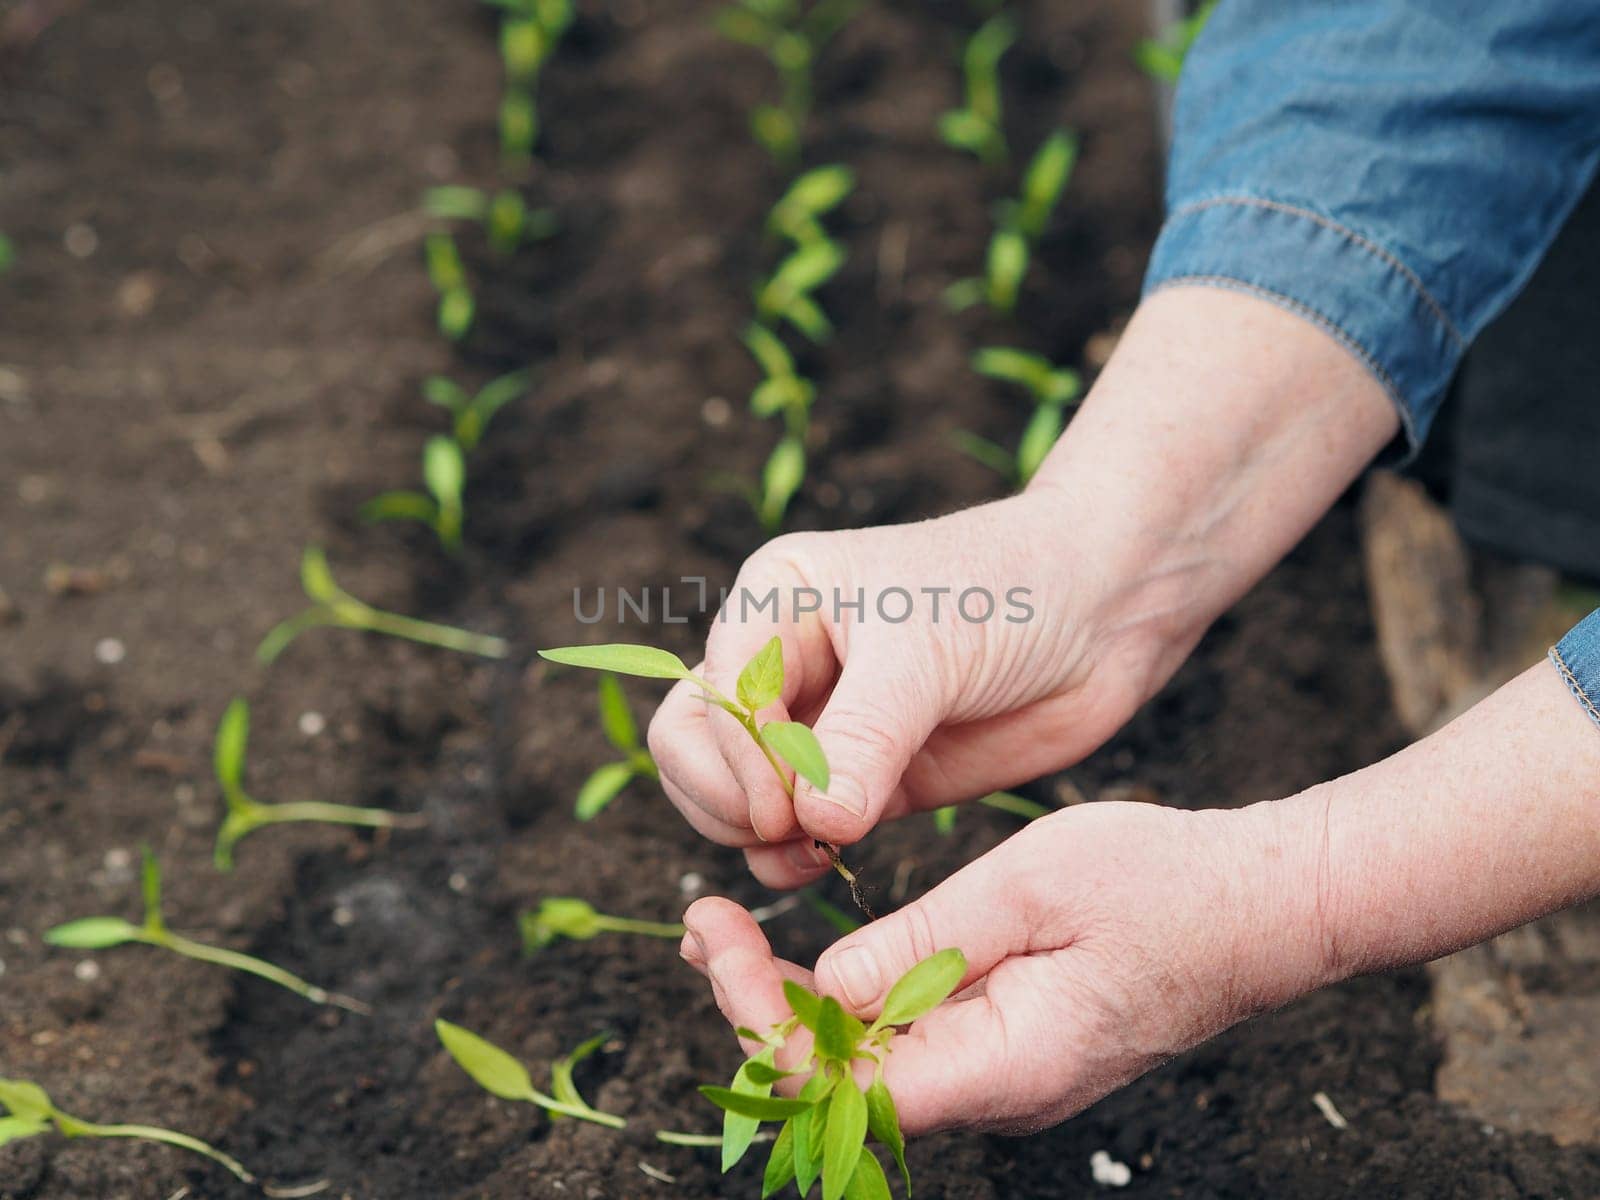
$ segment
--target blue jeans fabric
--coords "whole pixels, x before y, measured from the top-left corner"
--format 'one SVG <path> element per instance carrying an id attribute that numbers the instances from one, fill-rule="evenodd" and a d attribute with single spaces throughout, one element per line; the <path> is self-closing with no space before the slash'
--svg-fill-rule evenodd
<path id="1" fill-rule="evenodd" d="M 1221 286 L 1262 296 L 1322 327 L 1366 365 L 1396 403 L 1410 455 L 1421 445 L 1465 349 L 1526 283 L 1600 165 L 1600 0 L 1509 0 L 1469 4 L 1458 0 L 1222 0 L 1190 54 L 1177 89 L 1167 191 L 1168 216 L 1146 272 L 1146 293 L 1177 284 Z M 1600 698 L 1600 616 L 1597 610 L 1551 653 L 1580 702 Z"/>

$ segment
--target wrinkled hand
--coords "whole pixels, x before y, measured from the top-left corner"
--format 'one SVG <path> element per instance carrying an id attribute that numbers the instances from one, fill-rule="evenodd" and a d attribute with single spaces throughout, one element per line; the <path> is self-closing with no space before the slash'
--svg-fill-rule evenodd
<path id="1" fill-rule="evenodd" d="M 708 640 L 702 673 L 730 695 L 741 667 L 777 632 L 785 647 L 785 685 L 781 700 L 763 713 L 763 720 L 797 720 L 812 725 L 831 763 L 831 783 L 826 795 L 800 779 L 792 802 L 746 731 L 687 682 L 673 689 L 652 722 L 648 738 L 668 796 L 697 831 L 721 844 L 745 848 L 752 872 L 769 887 L 799 887 L 829 869 L 813 841 L 853 844 L 883 819 L 966 800 L 1070 765 L 1108 738 L 1163 679 L 1142 647 L 1107 628 L 1095 602 L 1107 592 L 1066 549 L 1061 506 L 1047 490 L 1036 491 L 920 524 L 778 538 L 747 561 Z M 994 611 L 986 621 L 962 616 L 961 593 L 974 587 L 993 597 Z M 800 588 L 821 595 L 820 611 L 797 614 L 791 600 Z M 741 595 L 762 599 L 775 588 L 782 603 L 778 615 L 741 603 Z M 883 596 L 890 619 L 904 612 L 905 593 L 916 606 L 908 620 L 884 619 L 875 602 Z M 971 594 L 964 611 L 976 617 L 988 607 L 982 593 Z M 832 604 L 835 592 L 848 601 L 864 596 L 864 612 Z"/>
<path id="2" fill-rule="evenodd" d="M 905 908 L 844 938 L 823 954 L 813 973 L 775 957 L 761 930 L 744 910 L 723 899 L 701 899 L 686 913 L 683 957 L 710 979 L 720 1008 L 732 1025 L 762 1031 L 790 1016 L 780 988 L 785 976 L 814 987 L 865 1019 L 875 1016 L 889 987 L 911 966 L 939 949 L 959 947 L 969 960 L 963 990 L 894 1040 L 884 1070 L 907 1135 L 956 1126 L 1023 1133 L 1062 1121 L 1150 1068 L 1255 1012 L 1277 1006 L 1329 980 L 1318 916 L 1314 810 L 1261 805 L 1238 811 L 1184 812 L 1137 804 L 1100 803 L 1076 807 L 1036 822 Z"/>

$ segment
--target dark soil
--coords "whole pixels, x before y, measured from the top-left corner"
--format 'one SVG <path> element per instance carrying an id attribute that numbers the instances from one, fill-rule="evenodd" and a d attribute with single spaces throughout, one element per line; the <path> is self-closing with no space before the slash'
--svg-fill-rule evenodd
<path id="1" fill-rule="evenodd" d="M 737 341 L 754 275 L 771 259 L 758 222 L 782 182 L 746 134 L 743 113 L 772 83 L 763 61 L 708 29 L 709 2 L 589 3 L 544 87 L 547 144 L 521 187 L 563 218 L 559 237 L 501 264 L 464 236 L 483 315 L 459 353 L 437 338 L 412 210 L 426 185 L 494 182 L 498 68 L 490 14 L 466 0 L 24 2 L 1 8 L 0 223 L 21 256 L 0 287 L 0 907 L 0 1073 L 38 1079 L 66 1109 L 99 1120 L 159 1121 L 214 1140 L 272 1181 L 357 1200 L 755 1195 L 753 1168 L 722 1180 L 709 1152 L 659 1146 L 652 1130 L 715 1128 L 693 1085 L 729 1074 L 738 1053 L 704 988 L 667 942 L 603 938 L 520 957 L 514 915 L 543 895 L 580 895 L 613 912 L 669 920 L 699 891 L 769 902 L 732 855 L 701 842 L 642 784 L 589 826 L 569 817 L 575 787 L 604 754 L 588 681 L 537 667 L 532 647 L 573 640 L 572 589 L 728 580 L 760 536 L 738 503 L 707 486 L 717 471 L 754 472 L 774 434 L 743 410 L 754 369 Z M 957 427 L 1013 439 L 1023 413 L 963 366 L 972 346 L 1003 337 L 1088 366 L 1131 307 L 1158 214 L 1150 97 L 1126 54 L 1139 32 L 1135 5 L 1021 3 L 1027 35 L 1007 62 L 1014 145 L 1029 150 L 1058 122 L 1082 131 L 1085 156 L 1012 326 L 944 312 L 938 294 L 982 259 L 987 203 L 1006 187 L 938 144 L 931 127 L 959 91 L 953 61 L 965 5 L 876 3 L 838 39 L 821 67 L 812 159 L 853 164 L 862 184 L 838 220 L 852 260 L 825 297 L 842 335 L 807 361 L 821 383 L 815 468 L 792 524 L 826 527 L 915 518 L 997 495 L 998 482 L 947 446 Z M 1135 1168 L 1128 1196 L 1600 1196 L 1600 1153 L 1487 1130 L 1436 1101 L 1425 975 L 1412 972 L 1347 984 L 1217 1039 L 1054 1131 L 1026 1140 L 936 1136 L 912 1149 L 922 1197 L 1089 1196 L 1089 1157 L 1102 1148 Z M 1367 763 L 1398 742 L 1369 630 L 1349 514 L 1339 510 L 1212 634 L 1172 685 L 1091 761 L 1028 790 L 1040 799 L 1137 795 L 1186 806 L 1246 804 Z M 531 362 L 539 376 L 531 397 L 507 411 L 475 463 L 466 558 L 451 564 L 416 531 L 360 526 L 357 501 L 416 479 L 421 440 L 438 425 L 417 384 L 435 370 L 473 381 Z M 271 987 L 136 947 L 91 957 L 45 949 L 40 931 L 76 915 L 135 912 L 135 851 L 147 840 L 167 864 L 170 920 L 372 1002 L 371 1019 L 317 1009 Z M 208 772 L 210 734 L 225 702 L 242 691 L 256 706 L 249 784 L 264 799 L 313 796 L 425 812 L 428 828 L 386 837 L 288 827 L 246 841 L 231 877 L 209 867 L 218 803 Z M 295 564 L 306 541 L 326 544 L 341 581 L 357 596 L 511 637 L 513 663 L 499 666 L 339 631 L 312 632 L 267 673 L 250 665 L 255 639 L 300 603 Z M 223 1173 L 167 1149 L 40 1138 L 0 1150 L 0 1196 L 48 1199 L 245 1196 Z M 631 1120 L 625 1135 L 488 1100 L 439 1052 L 429 1025 L 448 1015 L 541 1064 L 600 1029 L 615 1039 L 578 1073 L 587 1096 Z M 918 892 L 1005 837 L 1013 823 L 982 809 L 942 839 L 924 819 L 884 829 L 854 853 L 867 877 Z M 804 961 L 826 945 L 828 928 L 800 909 L 770 927 L 784 954 Z M 1311 1104 L 1331 1095 L 1351 1125 L 1336 1132 Z M 693 626 L 648 632 L 692 654 Z M 49 587 L 52 564 L 79 568 L 75 588 Z"/>

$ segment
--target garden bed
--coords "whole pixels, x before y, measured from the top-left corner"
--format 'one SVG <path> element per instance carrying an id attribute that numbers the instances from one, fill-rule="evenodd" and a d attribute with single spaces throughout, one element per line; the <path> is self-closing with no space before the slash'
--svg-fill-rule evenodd
<path id="1" fill-rule="evenodd" d="M 713 5 L 676 0 L 578 5 L 583 14 L 544 79 L 545 142 L 525 190 L 562 217 L 562 233 L 502 266 L 463 236 L 480 318 L 458 349 L 437 338 L 414 212 L 426 186 L 494 182 L 499 71 L 491 11 L 466 1 L 65 5 L 29 0 L 44 32 L 0 49 L 0 224 L 20 253 L 0 302 L 0 883 L 0 1074 L 38 1079 L 66 1109 L 100 1121 L 157 1121 L 209 1138 L 270 1180 L 364 1200 L 756 1195 L 755 1165 L 721 1178 L 711 1152 L 658 1145 L 653 1130 L 714 1131 L 717 1116 L 693 1085 L 725 1078 L 740 1056 L 705 987 L 668 942 L 606 937 L 520 956 L 515 915 L 545 895 L 580 895 L 609 912 L 673 921 L 693 893 L 770 903 L 733 854 L 701 842 L 640 782 L 589 825 L 571 819 L 576 787 L 605 754 L 589 678 L 548 670 L 532 649 L 577 640 L 572 589 L 661 587 L 689 575 L 724 584 L 763 535 L 741 502 L 709 486 L 718 471 L 756 472 L 774 435 L 744 410 L 756 371 L 737 340 L 765 254 L 759 223 L 783 181 L 748 135 L 744 112 L 771 88 L 767 64 L 710 29 Z M 817 528 L 916 518 L 999 495 L 1000 481 L 950 448 L 955 429 L 1014 440 L 1026 411 L 964 364 L 985 338 L 1004 337 L 1088 367 L 1132 305 L 1159 210 L 1151 99 L 1128 54 L 1140 32 L 1135 5 L 1031 3 L 1005 78 L 1019 148 L 1064 123 L 1081 132 L 1084 153 L 1012 323 L 945 310 L 940 291 L 981 263 L 995 184 L 932 133 L 960 92 L 954 52 L 971 24 L 963 4 L 874 4 L 842 34 L 821 62 L 810 161 L 850 163 L 860 183 L 833 223 L 850 261 L 825 294 L 840 337 L 807 360 L 817 383 L 814 468 L 788 523 Z M 1486 1129 L 1437 1102 L 1425 975 L 1410 971 L 1335 988 L 1186 1055 L 1060 1128 L 1025 1140 L 934 1136 L 911 1148 L 921 1197 L 1089 1196 L 1089 1157 L 1101 1149 L 1134 1168 L 1125 1196 L 1576 1195 L 1600 1191 L 1600 1157 Z M 1397 743 L 1365 609 L 1350 513 L 1341 508 L 1209 637 L 1170 687 L 1088 763 L 1026 790 L 1044 802 L 1118 795 L 1193 807 L 1268 799 L 1372 760 Z M 433 371 L 475 383 L 527 364 L 537 372 L 530 397 L 505 409 L 473 467 L 465 555 L 449 560 L 422 530 L 360 524 L 359 502 L 415 479 L 421 442 L 441 424 L 418 386 Z M 43 947 L 44 928 L 92 912 L 136 916 L 139 843 L 164 859 L 170 919 L 373 1004 L 371 1018 L 314 1008 L 268 985 L 134 946 L 94 956 Z M 0 1150 L 0 1196 L 44 1199 L 251 1195 L 221 1173 L 164 1148 L 37 1138 Z M 425 813 L 429 827 L 378 836 L 298 826 L 257 834 L 226 878 L 209 865 L 220 801 L 209 773 L 210 735 L 228 699 L 252 698 L 251 790 L 262 799 L 319 798 Z M 267 671 L 249 658 L 258 637 L 301 604 L 295 567 L 306 542 L 325 544 L 342 583 L 365 600 L 509 637 L 513 657 L 500 665 L 337 630 L 311 631 Z M 431 1026 L 439 1015 L 479 1031 L 537 1066 L 603 1029 L 616 1036 L 577 1076 L 591 1101 L 630 1120 L 624 1134 L 486 1099 L 441 1052 Z M 1016 828 L 1006 814 L 972 809 L 943 837 L 926 818 L 886 827 L 851 855 L 868 879 L 920 892 Z M 830 931 L 803 909 L 770 926 L 787 957 L 814 958 Z M 694 626 L 632 632 L 692 656 Z M 1311 1101 L 1321 1091 L 1350 1122 L 1337 1131 Z M 641 720 L 659 693 L 628 685 Z"/>

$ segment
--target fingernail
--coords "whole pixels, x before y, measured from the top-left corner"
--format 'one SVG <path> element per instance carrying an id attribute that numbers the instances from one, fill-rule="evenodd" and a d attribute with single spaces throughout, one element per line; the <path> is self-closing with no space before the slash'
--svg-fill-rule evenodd
<path id="1" fill-rule="evenodd" d="M 837 806 L 857 817 L 864 816 L 866 809 L 866 798 L 850 781 L 840 780 L 826 792 L 811 787 L 812 794 L 819 798 Z"/>
<path id="2" fill-rule="evenodd" d="M 875 960 L 869 951 L 861 947 L 849 947 L 840 952 L 832 961 L 831 968 L 840 988 L 851 1007 L 858 1010 L 865 1008 L 877 999 L 881 988 L 880 973 Z"/>

